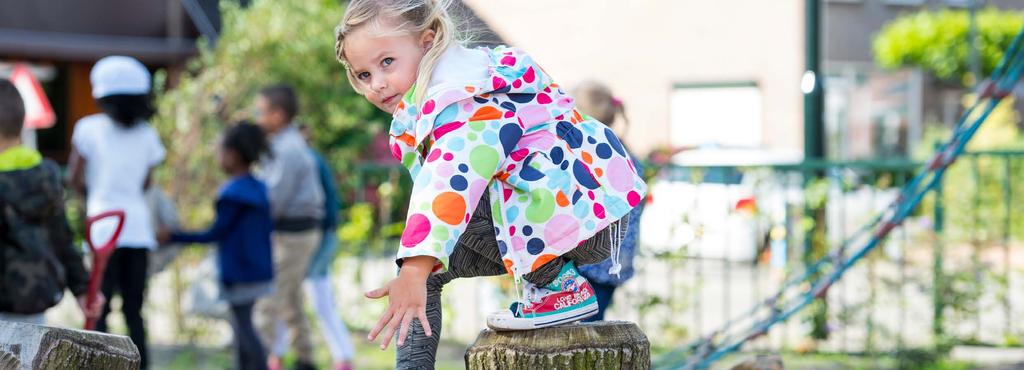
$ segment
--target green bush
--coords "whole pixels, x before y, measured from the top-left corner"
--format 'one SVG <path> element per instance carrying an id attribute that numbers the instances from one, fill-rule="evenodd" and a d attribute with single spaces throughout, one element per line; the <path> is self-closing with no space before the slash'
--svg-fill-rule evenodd
<path id="1" fill-rule="evenodd" d="M 215 47 L 202 46 L 198 57 L 193 59 L 172 89 L 158 88 L 156 93 L 157 115 L 153 121 L 168 145 L 168 158 L 157 178 L 176 199 L 185 224 L 194 226 L 212 218 L 211 200 L 222 178 L 214 158 L 216 137 L 227 124 L 250 115 L 254 94 L 265 85 L 288 82 L 299 94 L 301 108 L 297 121 L 310 127 L 313 133 L 313 146 L 323 154 L 335 172 L 344 197 L 352 193 L 357 182 L 350 174 L 372 138 L 385 130 L 390 118 L 354 92 L 347 81 L 342 65 L 335 60 L 333 30 L 343 13 L 343 7 L 334 0 L 283 1 L 255 0 L 248 8 L 242 9 L 230 2 L 223 2 L 223 31 Z M 158 86 L 162 86 L 167 74 L 158 75 Z"/>
<path id="2" fill-rule="evenodd" d="M 876 63 L 883 68 L 892 69 L 907 67 L 917 67 L 933 74 L 940 79 L 964 83 L 969 83 L 971 45 L 968 41 L 969 19 L 967 10 L 922 11 L 897 18 L 884 26 L 874 39 L 873 50 Z M 1024 11 L 1004 11 L 994 8 L 987 8 L 977 12 L 976 21 L 978 32 L 977 42 L 982 74 L 987 77 L 996 67 L 1013 38 L 1024 26 Z"/>

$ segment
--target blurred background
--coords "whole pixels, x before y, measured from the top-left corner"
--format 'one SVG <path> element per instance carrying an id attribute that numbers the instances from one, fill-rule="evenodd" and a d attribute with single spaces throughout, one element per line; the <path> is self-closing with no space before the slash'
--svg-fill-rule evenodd
<path id="1" fill-rule="evenodd" d="M 974 98 L 971 88 L 992 71 L 1015 35 L 1024 27 L 1024 0 L 733 0 L 703 1 L 463 0 L 453 11 L 474 30 L 476 45 L 508 44 L 527 50 L 563 87 L 594 79 L 605 83 L 624 104 L 629 124 L 620 133 L 629 147 L 647 161 L 651 192 L 642 221 L 636 277 L 619 290 L 608 318 L 637 322 L 651 340 L 653 352 L 664 364 L 682 363 L 675 351 L 758 304 L 789 278 L 837 246 L 888 204 L 945 137 Z M 393 250 L 402 231 L 410 181 L 386 148 L 389 118 L 353 92 L 334 56 L 334 28 L 344 11 L 344 0 L 90 0 L 0 0 L 0 78 L 28 72 L 41 88 L 35 100 L 39 117 L 24 137 L 48 157 L 66 164 L 74 122 L 99 111 L 90 94 L 89 71 L 97 59 L 113 54 L 135 56 L 154 73 L 157 114 L 152 120 L 168 149 L 167 161 L 157 170 L 158 185 L 173 198 L 185 226 L 207 225 L 213 216 L 211 189 L 223 180 L 213 162 L 214 138 L 228 122 L 249 116 L 254 94 L 267 83 L 286 82 L 296 87 L 302 104 L 298 120 L 312 129 L 313 145 L 328 158 L 343 197 L 342 247 L 333 269 L 341 313 L 359 346 L 356 368 L 392 368 L 393 352 L 380 352 L 362 339 L 385 304 L 362 299 L 362 293 L 394 277 Z M 997 108 L 941 185 L 891 237 L 808 309 L 747 345 L 746 350 L 784 353 L 788 368 L 1007 368 L 1024 363 L 1024 177 L 1023 101 L 1009 97 Z M 174 247 L 155 254 L 146 307 L 155 369 L 216 369 L 230 367 L 230 330 L 209 289 L 214 271 L 207 247 Z M 463 351 L 484 326 L 484 316 L 507 300 L 513 288 L 507 278 L 454 281 L 444 297 L 446 342 L 440 355 L 439 368 L 461 368 Z M 70 300 L 48 314 L 48 322 L 75 324 L 79 318 Z M 318 354 L 325 365 L 329 357 L 321 342 Z"/>

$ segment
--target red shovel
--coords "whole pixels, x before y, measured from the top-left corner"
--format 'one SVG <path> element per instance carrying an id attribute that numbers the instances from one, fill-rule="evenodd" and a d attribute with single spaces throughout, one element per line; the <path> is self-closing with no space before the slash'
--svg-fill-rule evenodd
<path id="1" fill-rule="evenodd" d="M 125 219 L 125 214 L 123 210 L 114 210 L 101 213 L 87 218 L 85 228 L 85 240 L 92 253 L 93 259 L 92 267 L 88 284 L 86 300 L 86 307 L 92 307 L 95 303 L 99 289 L 101 285 L 106 265 L 116 246 L 117 241 L 123 228 Z M 98 246 L 94 243 L 91 234 L 92 225 L 96 222 L 111 217 L 117 218 L 117 225 L 109 240 L 103 244 Z M 96 318 L 87 318 L 85 326 L 85 330 L 93 330 L 96 323 Z"/>

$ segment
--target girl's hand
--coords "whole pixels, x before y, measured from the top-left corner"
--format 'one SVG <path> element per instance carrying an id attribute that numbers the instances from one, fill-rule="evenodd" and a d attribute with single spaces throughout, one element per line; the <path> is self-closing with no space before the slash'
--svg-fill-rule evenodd
<path id="1" fill-rule="evenodd" d="M 162 228 L 157 231 L 156 237 L 159 245 L 162 246 L 166 245 L 170 242 L 171 236 L 171 231 L 167 229 Z"/>
<path id="2" fill-rule="evenodd" d="M 398 277 L 390 281 L 383 287 L 367 292 L 366 297 L 376 299 L 389 295 L 389 306 L 376 325 L 370 332 L 368 336 L 368 341 L 374 341 L 383 329 L 387 328 L 380 342 L 381 351 L 386 349 L 394 336 L 396 329 L 400 329 L 397 345 L 402 346 L 408 333 L 408 329 L 413 319 L 418 318 L 427 337 L 431 336 L 432 332 L 425 313 L 426 299 L 426 281 L 436 261 L 432 256 L 418 256 L 405 258 Z"/>
<path id="3" fill-rule="evenodd" d="M 100 316 L 105 302 L 105 296 L 100 292 L 98 292 L 91 306 L 87 304 L 87 298 L 84 294 L 77 298 L 78 305 L 87 319 L 95 319 Z"/>

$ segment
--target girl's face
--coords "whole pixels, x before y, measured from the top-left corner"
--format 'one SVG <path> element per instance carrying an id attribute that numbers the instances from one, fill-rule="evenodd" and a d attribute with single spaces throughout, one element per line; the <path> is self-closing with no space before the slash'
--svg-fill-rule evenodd
<path id="1" fill-rule="evenodd" d="M 363 95 L 378 108 L 388 113 L 393 113 L 404 95 L 416 81 L 418 68 L 423 57 L 433 43 L 435 32 L 431 29 L 418 34 L 408 33 L 380 32 L 373 27 L 362 26 L 352 31 L 344 40 L 344 57 L 357 80 L 356 84 Z M 395 22 L 382 19 L 380 29 L 395 29 Z"/>

